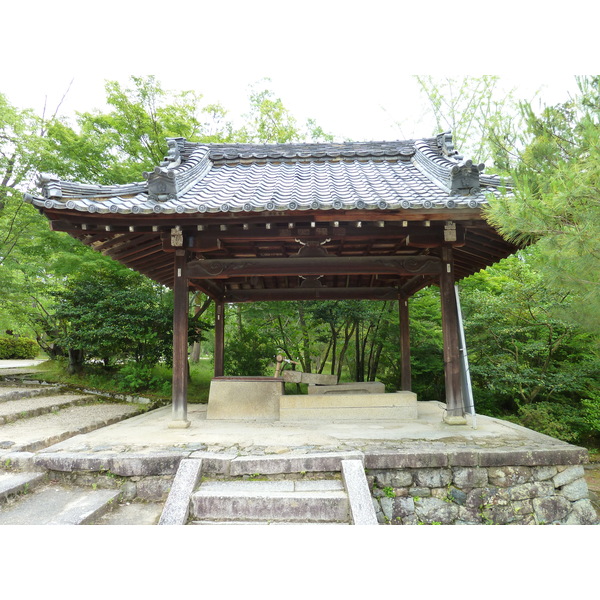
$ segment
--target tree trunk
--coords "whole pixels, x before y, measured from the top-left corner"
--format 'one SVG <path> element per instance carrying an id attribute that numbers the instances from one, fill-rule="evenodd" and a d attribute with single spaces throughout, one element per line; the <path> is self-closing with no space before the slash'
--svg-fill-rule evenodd
<path id="1" fill-rule="evenodd" d="M 67 369 L 68 374 L 72 375 L 81 372 L 83 368 L 84 353 L 83 350 L 69 349 L 68 351 L 69 361 Z"/>
<path id="2" fill-rule="evenodd" d="M 192 346 L 191 356 L 190 357 L 190 361 L 195 364 L 199 362 L 201 350 L 201 346 L 200 342 L 194 342 Z"/>

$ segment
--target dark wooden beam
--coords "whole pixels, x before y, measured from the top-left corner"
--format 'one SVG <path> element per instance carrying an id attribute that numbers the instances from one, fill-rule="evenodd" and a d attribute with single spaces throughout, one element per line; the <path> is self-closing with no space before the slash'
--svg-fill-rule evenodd
<path id="1" fill-rule="evenodd" d="M 351 288 L 338 288 L 318 287 L 316 288 L 293 288 L 269 289 L 230 290 L 225 293 L 224 301 L 233 303 L 264 301 L 322 300 L 343 300 L 354 299 L 377 300 L 395 300 L 398 296 L 397 288 L 390 287 L 379 287 L 369 288 L 365 287 Z"/>
<path id="2" fill-rule="evenodd" d="M 214 281 L 210 280 L 200 280 L 194 279 L 189 281 L 191 287 L 200 291 L 204 293 L 216 302 L 219 301 L 223 301 L 224 296 L 225 292 L 223 285 Z"/>
<path id="3" fill-rule="evenodd" d="M 440 259 L 429 256 L 395 257 L 358 257 L 314 257 L 308 258 L 300 257 L 247 259 L 199 260 L 191 261 L 188 266 L 188 274 L 189 278 L 212 279 L 226 279 L 243 276 L 302 276 L 334 274 L 395 274 L 399 275 L 440 274 Z"/>

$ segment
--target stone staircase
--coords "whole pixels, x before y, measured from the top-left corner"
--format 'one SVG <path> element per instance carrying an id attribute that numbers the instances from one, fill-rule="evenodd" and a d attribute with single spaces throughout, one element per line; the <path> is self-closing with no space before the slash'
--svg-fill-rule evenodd
<path id="1" fill-rule="evenodd" d="M 112 424 L 142 412 L 145 408 L 129 402 L 118 402 L 88 393 L 76 393 L 65 390 L 61 386 L 19 381 L 20 377 L 29 376 L 28 371 L 23 369 L 16 373 L 3 371 L 0 383 L 0 525 L 87 524 L 157 524 L 164 503 L 142 503 L 125 500 L 120 489 L 96 489 L 97 484 L 73 485 L 50 470 L 36 465 L 33 454 L 69 438 Z"/>
<path id="2" fill-rule="evenodd" d="M 108 525 L 153 525 L 157 524 L 165 502 L 137 502 L 126 499 L 120 488 L 98 489 L 93 485 L 73 485 L 55 478 L 51 472 L 14 472 L 0 471 L 0 525 L 81 525 L 85 524 Z"/>
<path id="3" fill-rule="evenodd" d="M 185 459 L 181 462 L 159 523 L 160 525 L 253 524 L 341 524 L 376 525 L 377 521 L 361 460 L 341 460 L 341 473 L 297 473 L 280 476 L 255 474 L 250 476 L 233 478 L 201 478 L 202 459 Z"/>
<path id="4" fill-rule="evenodd" d="M 0 525 L 77 525 L 89 523 L 107 511 L 120 494 L 119 490 L 92 490 L 84 488 L 69 487 L 48 481 L 46 473 L 32 472 L 8 473 L 0 474 L 0 501 L 4 502 L 0 509 Z"/>
<path id="5" fill-rule="evenodd" d="M 109 450 L 71 453 L 60 450 L 59 442 L 135 415 L 144 410 L 142 406 L 104 399 L 92 394 L 71 392 L 56 386 L 33 382 L 0 381 L 0 525 L 91 524 L 103 525 L 264 524 L 378 524 L 362 462 L 354 455 L 321 455 L 236 457 L 207 454 L 207 458 L 191 458 L 184 453 L 116 454 Z"/>
<path id="6" fill-rule="evenodd" d="M 348 495 L 341 481 L 336 479 L 316 480 L 264 480 L 204 481 L 191 496 L 190 516 L 191 524 L 293 524 L 303 523 L 336 524 L 350 524 L 350 509 Z"/>
<path id="7" fill-rule="evenodd" d="M 20 384 L 10 382 L 0 382 L 0 454 L 4 449 L 13 452 L 36 451 L 79 434 L 88 432 L 116 422 L 139 413 L 142 409 L 137 405 L 125 402 L 114 402 L 92 394 L 68 392 L 59 386 L 28 384 Z"/>

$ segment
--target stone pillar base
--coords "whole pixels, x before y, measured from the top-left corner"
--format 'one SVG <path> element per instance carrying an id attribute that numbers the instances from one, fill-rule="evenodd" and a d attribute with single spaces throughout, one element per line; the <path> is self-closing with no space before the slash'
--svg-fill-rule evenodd
<path id="1" fill-rule="evenodd" d="M 443 421 L 445 424 L 452 425 L 466 425 L 467 423 L 466 417 L 462 416 L 450 416 L 446 415 L 443 417 Z"/>
<path id="2" fill-rule="evenodd" d="M 173 420 L 169 422 L 168 427 L 170 429 L 185 429 L 190 427 L 190 421 L 186 420 Z"/>

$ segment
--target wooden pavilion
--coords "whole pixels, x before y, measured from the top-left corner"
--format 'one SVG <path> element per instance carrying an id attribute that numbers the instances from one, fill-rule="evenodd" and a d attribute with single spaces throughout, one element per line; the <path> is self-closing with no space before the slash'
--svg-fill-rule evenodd
<path id="1" fill-rule="evenodd" d="M 451 134 L 444 133 L 432 138 L 394 142 L 283 144 L 200 144 L 177 138 L 168 140 L 168 157 L 139 183 L 106 186 L 66 182 L 45 174 L 38 179 L 43 195 L 24 197 L 49 218 L 53 230 L 62 231 L 161 284 L 174 289 L 173 426 L 187 426 L 187 359 L 188 291 L 201 290 L 215 301 L 215 376 L 223 376 L 224 304 L 267 300 L 395 299 L 399 300 L 402 389 L 411 390 L 408 299 L 427 285 L 439 285 L 441 292 L 447 422 L 464 422 L 465 406 L 461 385 L 458 315 L 454 283 L 514 253 L 518 248 L 504 240 L 486 221 L 482 212 L 490 197 L 503 193 L 501 179 L 481 173 L 484 167 L 463 159 L 453 147 Z"/>

